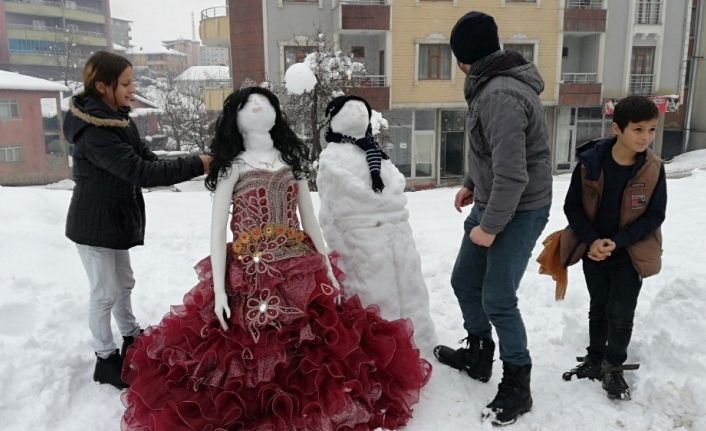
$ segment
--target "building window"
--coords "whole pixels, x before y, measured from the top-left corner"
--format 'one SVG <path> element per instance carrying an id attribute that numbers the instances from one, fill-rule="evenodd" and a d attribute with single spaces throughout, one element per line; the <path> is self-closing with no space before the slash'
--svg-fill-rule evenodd
<path id="1" fill-rule="evenodd" d="M 660 24 L 660 18 L 662 6 L 662 0 L 638 0 L 636 15 L 636 24 L 644 24 L 653 25 Z"/>
<path id="2" fill-rule="evenodd" d="M 42 41 L 18 39 L 9 39 L 9 48 L 11 52 L 27 52 L 32 53 L 36 52 L 47 53 L 55 53 L 59 54 L 64 52 L 64 43 L 57 43 L 46 41 Z"/>
<path id="3" fill-rule="evenodd" d="M 412 177 L 432 177 L 434 172 L 434 166 L 436 115 L 436 111 L 432 110 L 416 110 L 414 114 L 413 163 Z"/>
<path id="4" fill-rule="evenodd" d="M 632 54 L 629 88 L 629 94 L 634 95 L 652 95 L 654 84 L 654 67 L 655 47 L 633 47 Z"/>
<path id="5" fill-rule="evenodd" d="M 9 145 L 7 146 L 0 146 L 0 163 L 16 163 L 22 161 L 22 146 L 18 145 Z"/>
<path id="6" fill-rule="evenodd" d="M 0 99 L 0 120 L 16 119 L 20 118 L 18 105 L 16 100 L 8 99 Z"/>
<path id="7" fill-rule="evenodd" d="M 353 56 L 353 58 L 365 58 L 365 47 L 363 46 L 352 46 L 351 48 L 351 52 Z"/>
<path id="8" fill-rule="evenodd" d="M 537 0 L 505 0 L 506 3 L 533 3 L 533 4 L 537 2 Z"/>
<path id="9" fill-rule="evenodd" d="M 450 45 L 446 44 L 419 44 L 419 71 L 418 76 L 419 80 L 451 80 L 451 52 Z"/>
<path id="10" fill-rule="evenodd" d="M 312 46 L 284 46 L 284 72 L 293 64 L 303 62 L 307 55 L 316 50 L 316 47 Z"/>
<path id="11" fill-rule="evenodd" d="M 535 60 L 535 44 L 531 43 L 504 43 L 503 46 L 506 49 L 511 50 L 517 52 L 523 56 L 527 61 L 533 63 Z"/>

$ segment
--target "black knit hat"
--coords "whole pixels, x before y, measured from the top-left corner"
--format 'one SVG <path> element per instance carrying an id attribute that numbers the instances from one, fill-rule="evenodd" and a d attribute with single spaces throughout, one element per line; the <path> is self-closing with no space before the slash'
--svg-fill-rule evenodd
<path id="1" fill-rule="evenodd" d="M 471 11 L 459 19 L 452 30 L 450 40 L 451 49 L 458 60 L 462 63 L 471 64 L 492 53 L 500 49 L 497 25 L 492 16 L 476 11 Z"/>
<path id="2" fill-rule="evenodd" d="M 371 107 L 368 102 L 364 99 L 358 96 L 350 95 L 343 95 L 335 98 L 331 100 L 327 106 L 325 111 L 325 115 L 330 119 L 334 117 L 342 108 L 347 101 L 353 100 L 360 101 L 364 103 L 367 109 L 369 118 L 370 119 L 372 115 L 372 111 Z"/>

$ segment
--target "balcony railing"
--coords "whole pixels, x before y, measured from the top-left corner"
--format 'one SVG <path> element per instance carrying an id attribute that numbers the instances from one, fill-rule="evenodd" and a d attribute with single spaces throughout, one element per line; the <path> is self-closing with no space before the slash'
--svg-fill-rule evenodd
<path id="1" fill-rule="evenodd" d="M 603 0 L 566 0 L 566 9 L 603 9 Z"/>
<path id="2" fill-rule="evenodd" d="M 357 75 L 352 77 L 352 86 L 357 87 L 387 87 L 387 82 L 386 75 Z"/>
<path id="3" fill-rule="evenodd" d="M 653 94 L 654 78 L 655 74 L 631 74 L 629 84 L 629 95 L 642 95 L 644 96 Z"/>
<path id="4" fill-rule="evenodd" d="M 213 7 L 205 9 L 201 11 L 201 19 L 204 20 L 204 19 L 222 17 L 228 16 L 228 6 L 219 6 L 217 7 Z"/>
<path id="5" fill-rule="evenodd" d="M 33 5 L 42 5 L 68 9 L 73 10 L 77 10 L 91 13 L 96 14 L 102 14 L 102 11 L 98 8 L 77 5 L 73 2 L 69 1 L 65 2 L 58 1 L 42 0 L 6 0 L 7 2 L 16 3 L 21 3 Z"/>
<path id="6" fill-rule="evenodd" d="M 387 5 L 389 1 L 385 0 L 340 0 L 341 5 L 342 4 L 349 5 Z"/>
<path id="7" fill-rule="evenodd" d="M 598 73 L 561 73 L 561 82 L 568 84 L 593 84 L 598 83 Z"/>
<path id="8" fill-rule="evenodd" d="M 73 30 L 66 28 L 57 27 L 41 26 L 37 26 L 25 24 L 20 24 L 10 23 L 6 25 L 8 29 L 29 30 L 48 32 L 53 32 L 63 34 L 69 33 L 72 34 L 103 38 L 105 38 L 105 35 L 99 32 L 88 31 L 80 30 Z"/>
<path id="9" fill-rule="evenodd" d="M 642 24 L 655 25 L 661 23 L 661 18 L 662 0 L 638 0 L 635 21 L 636 24 Z"/>
<path id="10" fill-rule="evenodd" d="M 34 0 L 30 1 L 24 0 L 5 0 L 6 2 L 11 3 L 20 3 L 51 6 L 60 8 L 64 6 L 63 2 L 52 1 L 42 0 Z"/>

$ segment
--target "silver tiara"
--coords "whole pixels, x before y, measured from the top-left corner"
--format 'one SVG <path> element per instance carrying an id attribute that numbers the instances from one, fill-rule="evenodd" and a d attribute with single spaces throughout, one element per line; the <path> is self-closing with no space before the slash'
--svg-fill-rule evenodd
<path id="1" fill-rule="evenodd" d="M 249 87 L 254 87 L 258 86 L 258 83 L 250 78 L 248 77 L 246 77 L 241 84 L 239 88 L 239 90 L 242 90 Z"/>

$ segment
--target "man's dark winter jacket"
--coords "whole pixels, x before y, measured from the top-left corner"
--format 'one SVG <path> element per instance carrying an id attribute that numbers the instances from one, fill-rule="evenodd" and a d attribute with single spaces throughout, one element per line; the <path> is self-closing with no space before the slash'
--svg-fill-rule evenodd
<path id="1" fill-rule="evenodd" d="M 622 199 L 613 207 L 605 208 L 606 202 L 602 199 L 605 188 L 605 175 L 602 169 L 606 157 L 611 157 L 611 150 L 617 138 L 609 138 L 590 142 L 577 149 L 578 164 L 574 172 L 564 205 L 564 211 L 571 226 L 562 233 L 561 242 L 565 261 L 569 264 L 573 263 L 585 254 L 587 248 L 600 236 L 595 227 L 600 207 L 603 214 L 608 211 L 617 213 L 617 225 L 614 229 L 617 233 L 611 238 L 616 244 L 616 250 L 625 249 L 629 254 L 634 267 L 641 276 L 646 277 L 656 274 L 661 270 L 662 240 L 660 226 L 665 218 L 667 194 L 664 166 L 661 160 L 649 149 L 638 155 L 622 194 Z"/>
<path id="2" fill-rule="evenodd" d="M 145 228 L 145 209 L 141 187 L 165 186 L 184 181 L 204 173 L 203 165 L 198 155 L 174 160 L 157 160 L 157 156 L 146 148 L 139 136 L 138 130 L 126 111 L 116 112 L 97 99 L 85 96 L 72 98 L 64 123 L 64 134 L 67 140 L 75 145 L 73 153 L 73 176 L 75 184 L 66 222 L 66 237 L 79 244 L 116 249 L 126 249 L 143 244 Z"/>
<path id="3" fill-rule="evenodd" d="M 474 190 L 474 202 L 485 208 L 480 224 L 484 231 L 494 234 L 501 232 L 517 210 L 534 210 L 550 205 L 552 194 L 551 158 L 544 111 L 539 95 L 545 86 L 534 64 L 528 62 L 518 53 L 511 51 L 498 51 L 475 63 L 466 79 L 464 91 L 469 108 L 467 128 L 469 136 L 469 176 L 463 185 Z"/>

